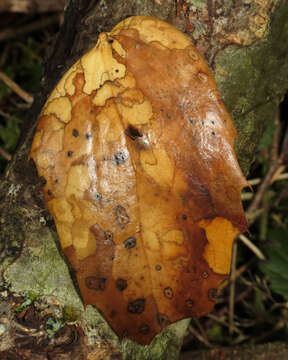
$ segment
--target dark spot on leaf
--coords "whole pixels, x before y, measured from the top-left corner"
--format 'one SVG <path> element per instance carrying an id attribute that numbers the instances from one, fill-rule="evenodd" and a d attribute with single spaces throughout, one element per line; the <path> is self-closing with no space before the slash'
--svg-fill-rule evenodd
<path id="1" fill-rule="evenodd" d="M 44 186 L 46 185 L 47 181 L 44 176 L 41 176 L 40 179 L 41 185 Z"/>
<path id="2" fill-rule="evenodd" d="M 213 121 L 210 122 L 214 125 L 216 123 Z"/>
<path id="3" fill-rule="evenodd" d="M 144 324 L 140 326 L 139 329 L 139 333 L 143 335 L 148 335 L 150 331 L 150 327 L 146 324 Z"/>
<path id="4" fill-rule="evenodd" d="M 114 40 L 113 39 L 109 39 L 108 42 L 110 44 L 112 44 Z"/>
<path id="5" fill-rule="evenodd" d="M 203 279 L 207 279 L 209 277 L 209 273 L 205 271 L 203 271 L 201 275 Z"/>
<path id="6" fill-rule="evenodd" d="M 87 133 L 85 135 L 85 139 L 88 140 L 92 137 L 91 134 Z"/>
<path id="7" fill-rule="evenodd" d="M 185 215 L 182 215 L 182 219 L 185 220 L 187 220 L 187 215 L 183 214 Z"/>
<path id="8" fill-rule="evenodd" d="M 172 118 L 170 114 L 167 113 L 166 116 L 169 120 L 170 119 Z"/>
<path id="9" fill-rule="evenodd" d="M 85 283 L 88 288 L 88 289 L 93 290 L 98 290 L 102 291 L 105 290 L 106 284 L 106 278 L 105 278 L 98 276 L 87 276 L 85 280 Z"/>
<path id="10" fill-rule="evenodd" d="M 52 194 L 51 190 L 49 189 L 47 192 L 47 193 L 50 197 Z"/>
<path id="11" fill-rule="evenodd" d="M 136 238 L 132 237 L 127 238 L 124 242 L 123 242 L 126 249 L 130 249 L 135 247 L 136 245 Z"/>
<path id="12" fill-rule="evenodd" d="M 108 230 L 104 232 L 104 244 L 107 245 L 113 243 L 114 243 L 113 238 L 113 232 L 109 230 Z"/>
<path id="13" fill-rule="evenodd" d="M 158 313 L 157 316 L 157 320 L 158 324 L 162 327 L 169 326 L 167 325 L 171 324 L 171 322 L 168 316 L 168 315 L 162 313 Z"/>
<path id="14" fill-rule="evenodd" d="M 115 208 L 115 215 L 116 221 L 119 225 L 123 227 L 129 223 L 130 219 L 127 213 L 125 208 L 123 206 L 119 205 L 118 204 Z"/>
<path id="15" fill-rule="evenodd" d="M 67 154 L 68 157 L 71 157 L 73 153 L 72 151 L 68 151 Z"/>
<path id="16" fill-rule="evenodd" d="M 161 270 L 161 266 L 160 265 L 156 265 L 155 268 L 156 271 L 160 271 Z"/>
<path id="17" fill-rule="evenodd" d="M 171 287 L 167 287 L 165 288 L 164 288 L 163 292 L 165 297 L 168 299 L 172 299 L 174 295 L 173 290 Z"/>
<path id="18" fill-rule="evenodd" d="M 85 278 L 85 282 L 87 287 L 92 290 L 101 291 L 105 290 L 106 284 L 106 278 L 97 276 L 89 276 Z"/>
<path id="19" fill-rule="evenodd" d="M 59 181 L 57 177 L 55 180 L 55 183 L 58 183 Z"/>
<path id="20" fill-rule="evenodd" d="M 204 122 L 202 120 L 202 125 L 204 125 Z"/>
<path id="21" fill-rule="evenodd" d="M 47 181 L 44 176 L 41 176 L 40 178 L 40 182 L 42 186 L 45 186 L 47 183 Z"/>
<path id="22" fill-rule="evenodd" d="M 189 298 L 190 299 L 186 299 L 185 304 L 186 302 L 187 307 L 192 308 L 194 305 L 194 301 L 193 300 Z"/>
<path id="23" fill-rule="evenodd" d="M 114 310 L 113 309 L 110 313 L 110 317 L 112 317 L 112 318 L 116 316 L 117 314 L 118 313 Z"/>
<path id="24" fill-rule="evenodd" d="M 124 164 L 127 160 L 128 159 L 128 155 L 127 151 L 120 151 L 113 155 L 113 160 L 116 165 Z"/>
<path id="25" fill-rule="evenodd" d="M 208 291 L 208 299 L 211 301 L 216 301 L 218 292 L 216 288 L 210 288 Z"/>
<path id="26" fill-rule="evenodd" d="M 190 117 L 189 122 L 192 126 L 194 124 L 194 120 L 195 119 L 191 118 Z"/>
<path id="27" fill-rule="evenodd" d="M 117 73 L 120 71 L 117 69 L 114 71 Z"/>
<path id="28" fill-rule="evenodd" d="M 143 136 L 143 135 L 137 128 L 132 125 L 130 125 L 126 128 L 125 133 L 130 139 L 134 141 L 135 140 L 138 138 Z"/>
<path id="29" fill-rule="evenodd" d="M 102 195 L 97 192 L 95 194 L 95 199 L 99 201 L 102 200 Z"/>
<path id="30" fill-rule="evenodd" d="M 215 133 L 213 130 L 211 133 L 214 137 Z"/>
<path id="31" fill-rule="evenodd" d="M 72 134 L 74 137 L 78 137 L 79 135 L 79 133 L 77 129 L 73 129 L 72 132 Z"/>
<path id="32" fill-rule="evenodd" d="M 118 278 L 116 281 L 116 286 L 120 291 L 124 291 L 127 287 L 128 285 L 126 280 L 121 278 Z"/>
<path id="33" fill-rule="evenodd" d="M 127 307 L 127 311 L 132 314 L 140 314 L 144 312 L 145 308 L 146 299 L 144 298 L 139 298 L 129 303 Z"/>

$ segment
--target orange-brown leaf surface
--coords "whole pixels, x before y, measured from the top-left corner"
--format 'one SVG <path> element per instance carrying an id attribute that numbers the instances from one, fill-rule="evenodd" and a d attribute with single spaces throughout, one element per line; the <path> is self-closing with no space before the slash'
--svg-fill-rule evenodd
<path id="1" fill-rule="evenodd" d="M 236 132 L 222 102 L 209 68 L 188 37 L 171 25 L 155 18 L 139 16 L 126 19 L 109 32 L 100 34 L 97 44 L 66 73 L 52 93 L 40 115 L 38 126 L 30 154 L 37 166 L 39 176 L 43 177 L 45 202 L 54 218 L 63 251 L 76 271 L 78 283 L 84 302 L 96 306 L 103 314 L 120 338 L 127 337 L 147 345 L 166 325 L 184 318 L 200 316 L 209 312 L 213 307 L 218 286 L 229 275 L 232 241 L 238 233 L 246 230 L 246 223 L 241 204 L 240 191 L 246 184 L 234 154 L 233 145 Z"/>

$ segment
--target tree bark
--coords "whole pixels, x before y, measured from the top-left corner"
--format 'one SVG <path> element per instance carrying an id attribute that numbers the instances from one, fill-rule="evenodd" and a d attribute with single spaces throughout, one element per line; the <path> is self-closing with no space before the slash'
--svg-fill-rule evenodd
<path id="1" fill-rule="evenodd" d="M 248 173 L 254 152 L 269 121 L 273 119 L 274 113 L 288 86 L 288 52 L 287 48 L 288 26 L 288 4 L 286 0 L 246 0 L 241 1 L 189 0 L 71 0 L 65 10 L 65 19 L 50 57 L 47 61 L 42 89 L 28 113 L 18 150 L 10 163 L 0 184 L 0 209 L 1 213 L 0 256 L 1 286 L 0 297 L 0 337 L 0 355 L 4 356 L 13 354 L 14 358 L 41 359 L 143 359 L 176 360 L 178 356 L 189 320 L 184 320 L 172 325 L 155 338 L 150 346 L 142 346 L 126 340 L 121 344 L 96 309 L 89 306 L 84 309 L 68 265 L 59 250 L 56 232 L 51 216 L 45 211 L 41 198 L 40 183 L 33 163 L 27 159 L 38 115 L 48 95 L 64 73 L 82 54 L 94 45 L 100 32 L 111 30 L 115 24 L 129 16 L 136 15 L 152 15 L 172 23 L 192 38 L 195 44 L 210 65 L 225 103 L 235 123 L 239 136 L 236 146 L 239 161 L 244 173 Z M 61 323 L 61 330 L 54 336 L 47 336 L 47 316 L 53 318 L 54 324 Z M 27 315 L 32 324 L 28 330 L 21 322 Z M 28 305 L 23 307 L 25 300 Z"/>

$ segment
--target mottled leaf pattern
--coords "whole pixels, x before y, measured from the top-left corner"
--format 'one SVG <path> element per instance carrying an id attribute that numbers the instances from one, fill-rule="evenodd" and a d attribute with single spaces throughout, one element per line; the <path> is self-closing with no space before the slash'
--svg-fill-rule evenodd
<path id="1" fill-rule="evenodd" d="M 121 338 L 128 337 L 147 345 L 164 327 L 180 319 L 206 314 L 213 308 L 219 284 L 229 275 L 232 241 L 238 233 L 246 230 L 246 223 L 241 204 L 240 191 L 247 183 L 239 168 L 233 148 L 236 132 L 222 102 L 209 68 L 188 37 L 169 24 L 155 18 L 138 16 L 127 19 L 119 24 L 109 33 L 100 34 L 97 45 L 86 54 L 66 73 L 50 96 L 40 116 L 31 152 L 42 180 L 45 202 L 55 221 L 62 248 L 76 271 L 78 282 L 84 302 L 96 306 Z"/>

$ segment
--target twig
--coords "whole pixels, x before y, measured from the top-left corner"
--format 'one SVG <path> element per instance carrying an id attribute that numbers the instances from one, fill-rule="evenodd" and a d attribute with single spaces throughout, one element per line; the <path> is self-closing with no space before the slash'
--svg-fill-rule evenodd
<path id="1" fill-rule="evenodd" d="M 243 201 L 247 201 L 252 199 L 254 195 L 252 194 L 254 193 L 242 193 L 241 196 L 241 200 Z"/>
<path id="2" fill-rule="evenodd" d="M 0 0 L 0 12 L 5 12 L 28 13 L 36 13 L 45 12 L 60 11 L 64 9 L 65 4 L 65 0 L 51 0 L 47 1 L 35 0 Z"/>
<path id="3" fill-rule="evenodd" d="M 277 198 L 275 202 L 276 207 L 277 206 L 281 200 L 287 197 L 288 197 L 288 187 L 285 187 L 280 193 Z"/>
<path id="4" fill-rule="evenodd" d="M 279 146 L 279 140 L 281 128 L 280 117 L 280 108 L 278 105 L 274 119 L 275 128 L 273 136 L 273 139 L 271 147 L 271 161 L 272 163 L 277 161 L 278 160 Z"/>
<path id="5" fill-rule="evenodd" d="M 287 166 L 288 166 L 288 127 L 286 127 L 286 129 L 284 137 L 282 144 L 281 155 L 280 154 L 283 164 Z"/>
<path id="6" fill-rule="evenodd" d="M 7 119 L 12 120 L 13 118 L 13 116 L 5 112 L 0 109 L 0 115 Z"/>
<path id="7" fill-rule="evenodd" d="M 266 208 L 262 207 L 256 210 L 252 213 L 250 213 L 246 212 L 246 217 L 248 224 L 249 227 L 262 215 L 265 210 L 265 209 Z"/>
<path id="8" fill-rule="evenodd" d="M 275 175 L 272 180 L 274 182 L 283 180 L 287 180 L 288 178 L 288 173 L 281 173 L 279 174 L 275 174 Z M 260 178 L 256 178 L 254 179 L 248 180 L 248 182 L 251 186 L 260 184 L 262 179 Z M 280 169 L 283 171 L 285 167 L 283 165 L 283 169 L 282 166 Z"/>
<path id="9" fill-rule="evenodd" d="M 253 291 L 254 291 L 254 287 L 252 286 L 247 286 L 244 291 L 236 296 L 235 303 L 241 302 L 243 300 Z"/>
<path id="10" fill-rule="evenodd" d="M 274 176 L 277 171 L 282 164 L 282 162 L 279 158 L 278 160 L 272 163 L 262 183 L 259 188 L 258 192 L 256 193 L 255 197 L 252 202 L 247 211 L 248 218 L 254 211 L 256 211 L 257 210 L 263 197 L 266 190 L 269 187 Z"/>
<path id="11" fill-rule="evenodd" d="M 207 347 L 211 348 L 212 346 L 208 340 L 204 337 L 195 329 L 194 328 L 191 324 L 189 327 L 189 331 L 201 342 L 205 344 Z"/>
<path id="12" fill-rule="evenodd" d="M 236 274 L 236 270 L 237 250 L 237 241 L 234 241 L 232 249 L 231 271 L 230 281 L 231 281 L 230 287 L 229 300 L 229 333 L 230 337 L 231 337 L 234 331 L 234 308 L 235 302 L 234 304 L 235 296 L 235 290 Z"/>
<path id="13" fill-rule="evenodd" d="M 210 343 L 208 339 L 205 331 L 202 326 L 200 320 L 199 322 L 198 318 L 195 318 L 194 321 L 200 331 L 200 332 L 202 336 L 206 341 L 208 343 Z"/>
<path id="14" fill-rule="evenodd" d="M 264 255 L 258 247 L 249 240 L 245 235 L 241 234 L 237 237 L 257 256 L 260 260 L 266 260 L 265 256 Z"/>
<path id="15" fill-rule="evenodd" d="M 267 188 L 270 186 L 274 179 L 275 174 L 278 172 L 282 165 L 282 161 L 281 156 L 278 155 L 279 147 L 279 141 L 281 126 L 279 115 L 280 113 L 279 106 L 274 117 L 274 122 L 276 127 L 273 136 L 273 141 L 271 147 L 271 164 L 268 171 L 253 200 L 248 209 L 247 213 L 248 217 L 254 212 L 258 209 Z"/>
<path id="16" fill-rule="evenodd" d="M 0 72 L 0 78 L 7 86 L 11 88 L 12 92 L 13 91 L 20 97 L 29 104 L 33 104 L 32 103 L 34 99 L 33 96 L 24 90 L 17 84 L 5 74 L 2 72 Z"/>
<path id="17" fill-rule="evenodd" d="M 283 171 L 287 168 L 282 164 L 277 170 L 274 175 L 272 179 L 271 180 L 271 184 L 277 181 L 282 180 L 286 180 L 288 178 L 288 174 L 286 172 L 286 174 L 284 173 L 283 175 Z"/>
<path id="18" fill-rule="evenodd" d="M 9 39 L 18 37 L 44 28 L 52 24 L 55 24 L 59 22 L 59 14 L 55 14 L 57 15 L 48 16 L 24 26 L 21 28 L 16 28 L 18 29 L 13 28 L 7 29 L 1 32 L 0 33 L 0 42 L 5 41 Z"/>
<path id="19" fill-rule="evenodd" d="M 219 317 L 216 316 L 212 314 L 208 314 L 207 317 L 216 322 L 228 328 L 229 328 L 229 324 L 224 320 Z M 237 328 L 238 327 L 233 327 L 233 331 L 235 331 L 237 333 L 242 335 L 242 331 Z"/>
<path id="20" fill-rule="evenodd" d="M 235 275 L 235 279 L 236 279 L 244 273 L 251 265 L 255 263 L 255 259 L 257 258 L 251 258 L 247 263 L 242 265 L 241 267 L 237 269 Z M 231 278 L 229 278 L 225 280 L 220 284 L 218 291 L 220 292 L 221 291 L 231 283 Z"/>
<path id="21" fill-rule="evenodd" d="M 1 147 L 0 148 L 0 155 L 7 160 L 10 161 L 12 157 L 8 152 Z"/>

